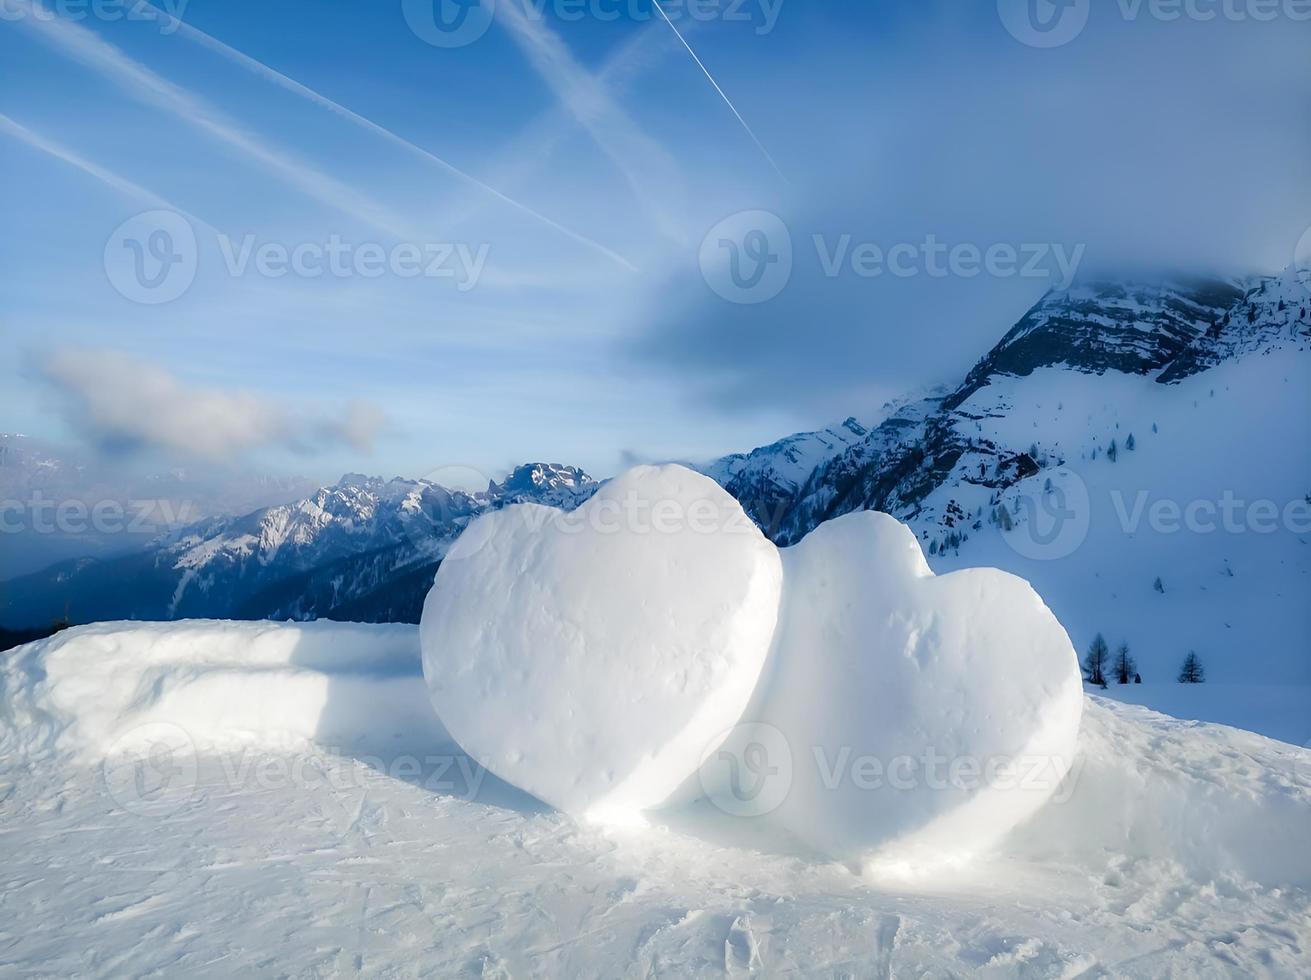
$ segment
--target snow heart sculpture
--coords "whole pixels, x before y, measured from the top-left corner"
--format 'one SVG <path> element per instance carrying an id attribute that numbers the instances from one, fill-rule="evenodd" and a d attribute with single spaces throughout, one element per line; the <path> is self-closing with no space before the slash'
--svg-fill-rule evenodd
<path id="1" fill-rule="evenodd" d="M 710 738 L 734 725 L 751 699 L 774 633 L 781 593 L 781 558 L 732 497 L 712 481 L 681 466 L 638 467 L 605 484 L 587 503 L 570 513 L 529 503 L 482 516 L 467 528 L 443 561 L 425 603 L 420 630 L 424 673 L 433 703 L 450 733 L 471 756 L 498 776 L 571 815 L 602 822 L 633 822 L 641 811 L 664 803 L 698 765 Z"/>
<path id="2" fill-rule="evenodd" d="M 785 587 L 776 640 L 762 688 L 738 729 L 703 765 L 699 778 L 713 800 L 731 814 L 763 816 L 825 856 L 877 865 L 922 865 L 966 856 L 993 843 L 1046 802 L 1072 767 L 1083 702 L 1080 671 L 1067 633 L 1026 581 L 992 568 L 969 569 L 935 577 L 912 531 L 888 515 L 863 511 L 825 523 L 783 554 Z"/>

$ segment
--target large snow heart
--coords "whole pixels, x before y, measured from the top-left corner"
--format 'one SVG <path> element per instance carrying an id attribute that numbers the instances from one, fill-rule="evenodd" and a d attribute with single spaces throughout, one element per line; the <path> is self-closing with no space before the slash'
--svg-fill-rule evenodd
<path id="1" fill-rule="evenodd" d="M 563 811 L 592 820 L 623 823 L 664 802 L 697 767 L 710 741 L 736 723 L 749 702 L 770 647 L 781 595 L 781 558 L 733 499 L 712 481 L 681 466 L 638 467 L 609 482 L 572 514 L 528 503 L 485 515 L 469 526 L 442 563 L 424 607 L 421 629 L 424 674 L 437 712 L 454 738 L 486 769 Z"/>
<path id="2" fill-rule="evenodd" d="M 811 847 L 834 858 L 892 865 L 921 865 L 966 856 L 991 844 L 1047 801 L 1072 767 L 1082 707 L 1082 685 L 1075 654 L 1066 632 L 1026 581 L 992 568 L 970 569 L 935 577 L 910 529 L 886 515 L 866 511 L 827 522 L 784 553 L 785 594 L 768 677 L 739 730 L 701 769 L 702 781 L 723 808 L 738 814 L 765 814 Z"/>

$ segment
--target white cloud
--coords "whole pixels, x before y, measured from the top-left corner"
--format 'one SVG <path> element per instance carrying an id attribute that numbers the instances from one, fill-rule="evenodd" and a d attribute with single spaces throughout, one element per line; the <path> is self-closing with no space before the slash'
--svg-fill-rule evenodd
<path id="1" fill-rule="evenodd" d="M 366 402 L 352 402 L 340 416 L 298 412 L 264 395 L 239 389 L 192 386 L 155 364 L 120 353 L 82 348 L 59 348 L 37 364 L 40 376 L 58 393 L 66 422 L 102 451 L 113 452 L 155 450 L 225 463 L 261 449 L 278 448 L 304 452 L 341 443 L 359 451 L 369 451 L 373 439 L 386 422 L 380 409 Z"/>

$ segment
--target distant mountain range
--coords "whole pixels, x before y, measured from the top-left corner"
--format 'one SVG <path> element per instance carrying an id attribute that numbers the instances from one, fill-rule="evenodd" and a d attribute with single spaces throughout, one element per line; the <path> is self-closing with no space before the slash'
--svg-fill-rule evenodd
<path id="1" fill-rule="evenodd" d="M 1048 294 L 1022 317 L 955 387 L 891 404 L 879 416 L 794 435 L 705 466 L 779 545 L 794 543 L 821 522 L 856 509 L 881 509 L 911 524 L 938 569 L 993 563 L 1032 579 L 1081 643 L 1097 629 L 1134 639 L 1154 669 L 1164 669 L 1186 644 L 1233 649 L 1260 642 L 1305 650 L 1311 645 L 1311 619 L 1305 612 L 1311 549 L 1295 525 L 1272 534 L 1170 535 L 1127 524 L 1124 515 L 1145 492 L 1185 503 L 1241 492 L 1248 498 L 1292 503 L 1311 492 L 1307 433 L 1311 323 L 1311 281 L 1306 270 L 1279 276 L 1229 280 L 1091 281 Z M 122 555 L 70 559 L 0 584 L 0 624 L 13 628 L 38 626 L 67 613 L 73 621 L 199 617 L 416 621 L 433 573 L 447 547 L 475 515 L 526 500 L 570 509 L 589 497 L 598 484 L 575 466 L 529 462 L 479 493 L 454 490 L 426 480 L 381 479 L 351 474 L 294 502 L 197 521 Z M 1027 507 L 1057 499 L 1084 499 L 1083 536 L 1071 552 L 1044 542 Z M 1311 681 L 1311 665 L 1256 651 L 1247 662 L 1266 676 Z"/>
<path id="2" fill-rule="evenodd" d="M 0 582 L 42 569 L 61 559 L 89 557 L 106 558 L 150 547 L 161 534 L 221 514 L 238 514 L 310 495 L 319 484 L 304 477 L 228 472 L 197 472 L 175 469 L 145 475 L 115 469 L 110 463 L 92 456 L 81 457 L 29 436 L 0 433 Z"/>
<path id="3" fill-rule="evenodd" d="M 425 480 L 381 479 L 353 473 L 299 501 L 262 508 L 241 516 L 214 517 L 168 533 L 141 550 L 106 559 L 84 557 L 60 562 L 36 573 L 12 579 L 0 586 L 0 623 L 34 627 L 66 614 L 75 622 L 120 619 L 164 620 L 182 618 L 300 619 L 329 618 L 363 621 L 417 621 L 418 610 L 441 555 L 472 517 L 486 510 L 528 501 L 571 508 L 591 494 L 597 485 L 578 468 L 535 462 L 518 467 L 503 481 L 476 492 L 450 489 Z"/>

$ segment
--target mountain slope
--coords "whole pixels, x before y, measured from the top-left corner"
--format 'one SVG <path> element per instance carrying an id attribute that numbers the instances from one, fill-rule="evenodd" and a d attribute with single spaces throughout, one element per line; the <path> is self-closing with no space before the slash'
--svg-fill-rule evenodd
<path id="1" fill-rule="evenodd" d="M 66 614 L 76 622 L 126 618 L 159 620 L 192 617 L 305 619 L 346 615 L 371 621 L 416 619 L 421 598 L 414 583 L 430 577 L 444 551 L 474 515 L 524 500 L 571 508 L 588 497 L 596 483 L 578 468 L 539 463 L 520 466 L 503 481 L 478 492 L 448 489 L 426 480 L 381 479 L 352 474 L 296 503 L 269 507 L 238 517 L 215 518 L 186 527 L 144 551 L 109 560 L 77 559 L 5 583 L 0 592 L 0 622 L 23 626 L 41 624 Z M 390 588 L 399 579 L 411 583 L 403 594 Z"/>
<path id="2" fill-rule="evenodd" d="M 1300 599 L 1311 585 L 1311 524 L 1299 518 L 1311 486 L 1311 429 L 1311 317 L 1307 275 L 1290 273 L 1245 283 L 1085 284 L 1043 297 L 949 395 L 908 405 L 812 470 L 770 531 L 779 544 L 794 543 L 823 521 L 854 510 L 881 509 L 912 525 L 939 571 L 970 565 L 996 565 L 1031 579 L 1083 648 L 1098 630 L 1127 641 L 1151 681 L 1172 680 L 1179 659 L 1195 647 L 1219 679 L 1311 684 L 1311 667 L 1296 651 L 1311 646 L 1311 619 Z M 1208 532 L 1204 516 L 1226 507 L 1241 510 L 1245 526 Z M 1175 509 L 1192 515 L 1193 524 L 1175 528 L 1168 519 Z M 1269 531 L 1259 519 L 1271 506 L 1278 513 Z"/>
<path id="3" fill-rule="evenodd" d="M 1296 510 L 1311 490 L 1308 334 L 1311 330 L 1311 272 L 1253 279 L 1084 283 L 1044 296 L 955 387 L 890 404 L 874 422 L 848 421 L 715 461 L 706 468 L 780 545 L 793 544 L 821 522 L 857 509 L 881 509 L 911 524 L 939 571 L 963 565 L 997 565 L 1032 580 L 1083 649 L 1098 630 L 1129 643 L 1148 683 L 1169 681 L 1186 651 L 1196 648 L 1216 680 L 1311 684 L 1311 668 L 1294 651 L 1311 647 L 1311 624 L 1297 597 L 1306 593 L 1310 547 Z M 148 549 L 110 560 L 74 559 L 7 583 L 0 590 L 0 623 L 10 627 L 40 626 L 67 613 L 74 621 L 194 616 L 415 620 L 443 550 L 474 514 L 523 499 L 572 508 L 597 485 L 572 467 L 530 463 L 474 494 L 426 482 L 349 476 L 295 503 L 195 524 Z M 1240 530 L 1169 528 L 1170 509 L 1202 515 L 1242 501 Z M 1269 505 L 1277 512 L 1272 531 L 1259 520 Z"/>

